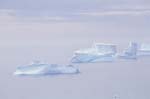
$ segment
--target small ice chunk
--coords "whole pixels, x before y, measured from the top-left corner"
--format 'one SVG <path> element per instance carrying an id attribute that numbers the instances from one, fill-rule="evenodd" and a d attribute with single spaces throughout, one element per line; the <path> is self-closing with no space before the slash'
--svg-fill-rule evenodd
<path id="1" fill-rule="evenodd" d="M 138 56 L 150 56 L 150 44 L 148 44 L 144 43 L 140 45 L 138 51 Z"/>
<path id="2" fill-rule="evenodd" d="M 120 58 L 129 59 L 136 59 L 137 57 L 137 52 L 138 44 L 134 42 L 130 42 L 130 43 L 127 49 L 124 50 L 123 53 L 118 55 Z"/>
<path id="3" fill-rule="evenodd" d="M 47 64 L 36 62 L 37 63 L 33 63 L 31 64 L 26 66 L 22 66 L 18 67 L 16 71 L 13 73 L 16 75 L 48 75 L 63 74 L 74 74 L 79 73 L 79 69 L 78 68 L 73 66 L 74 65 L 69 65 L 63 66 L 65 65 L 51 64 Z"/>
<path id="4" fill-rule="evenodd" d="M 116 53 L 116 47 L 115 45 L 103 44 L 95 44 L 93 48 L 82 49 L 80 50 L 75 51 L 73 56 L 71 60 L 71 62 L 76 63 L 88 63 L 92 62 L 90 63 L 95 62 L 108 62 L 113 61 Z"/>

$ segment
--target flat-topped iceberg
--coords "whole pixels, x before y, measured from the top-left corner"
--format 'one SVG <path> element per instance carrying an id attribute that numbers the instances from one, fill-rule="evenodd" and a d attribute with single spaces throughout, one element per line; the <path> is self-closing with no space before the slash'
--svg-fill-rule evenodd
<path id="1" fill-rule="evenodd" d="M 144 44 L 139 45 L 138 52 L 138 56 L 150 56 L 150 44 L 142 43 Z"/>
<path id="2" fill-rule="evenodd" d="M 16 71 L 15 70 L 14 75 L 34 75 L 32 76 L 37 75 L 48 75 L 63 74 L 74 74 L 79 73 L 79 69 L 78 68 L 73 66 L 74 65 L 65 65 L 51 64 L 47 64 L 36 62 L 33 63 L 29 65 L 23 66 L 18 67 Z"/>
<path id="3" fill-rule="evenodd" d="M 82 49 L 75 51 L 73 56 L 71 60 L 71 62 L 76 63 L 85 63 L 100 62 L 109 62 L 114 60 L 116 52 L 116 45 L 108 44 L 100 43 L 96 43 L 92 48 Z"/>
<path id="4" fill-rule="evenodd" d="M 127 47 L 123 52 L 124 53 L 118 54 L 119 59 L 120 58 L 129 59 L 136 59 L 137 58 L 137 54 L 138 44 L 134 42 L 130 42 L 129 47 L 128 45 L 128 49 Z"/>

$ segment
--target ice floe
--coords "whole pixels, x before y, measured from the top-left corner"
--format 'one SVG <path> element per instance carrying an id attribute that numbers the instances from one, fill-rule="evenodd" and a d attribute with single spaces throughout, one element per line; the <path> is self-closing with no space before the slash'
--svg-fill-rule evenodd
<path id="1" fill-rule="evenodd" d="M 109 62 L 114 60 L 116 52 L 117 52 L 116 49 L 116 45 L 110 44 L 99 43 L 95 43 L 93 47 L 92 48 L 82 49 L 75 51 L 73 56 L 71 60 L 72 63 L 85 63 L 100 62 Z"/>
<path id="2" fill-rule="evenodd" d="M 18 67 L 14 73 L 14 75 L 34 75 L 32 76 L 37 75 L 49 75 L 64 74 L 75 74 L 79 73 L 79 69 L 76 67 L 72 65 L 65 65 L 51 64 L 47 64 L 38 62 L 34 62 L 34 63 L 24 66 L 22 66 Z"/>

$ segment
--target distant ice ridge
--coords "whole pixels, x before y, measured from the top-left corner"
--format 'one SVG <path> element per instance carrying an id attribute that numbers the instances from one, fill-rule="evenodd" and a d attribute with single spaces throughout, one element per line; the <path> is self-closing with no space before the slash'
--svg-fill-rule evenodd
<path id="1" fill-rule="evenodd" d="M 117 52 L 116 49 L 116 45 L 110 44 L 99 43 L 95 43 L 93 47 L 92 48 L 82 49 L 75 51 L 73 56 L 71 60 L 72 63 L 85 63 L 100 62 L 110 62 L 114 60 L 116 52 Z"/>
<path id="2" fill-rule="evenodd" d="M 123 52 L 124 53 L 118 54 L 119 59 L 120 58 L 129 59 L 136 59 L 137 58 L 137 54 L 138 44 L 134 42 L 130 42 L 129 47 L 128 45 L 128 49 L 127 47 Z"/>
<path id="3" fill-rule="evenodd" d="M 140 45 L 139 44 L 138 52 L 138 56 L 150 56 L 150 44 L 144 43 Z"/>
<path id="4" fill-rule="evenodd" d="M 72 65 L 64 65 L 52 64 L 48 64 L 37 62 L 35 62 L 29 65 L 23 66 L 18 67 L 16 71 L 15 70 L 14 75 L 34 75 L 32 76 L 37 75 L 49 75 L 64 74 L 75 74 L 79 73 L 79 69 L 76 67 Z"/>

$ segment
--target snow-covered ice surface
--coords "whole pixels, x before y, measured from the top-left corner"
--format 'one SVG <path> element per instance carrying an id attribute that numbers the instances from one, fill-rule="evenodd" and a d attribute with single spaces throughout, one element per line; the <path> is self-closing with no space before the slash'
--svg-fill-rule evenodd
<path id="1" fill-rule="evenodd" d="M 113 44 L 97 43 L 94 44 L 95 48 L 96 50 L 97 48 L 98 53 L 105 55 L 115 55 L 117 52 L 117 46 Z"/>
<path id="2" fill-rule="evenodd" d="M 77 74 L 79 73 L 79 69 L 76 67 L 72 65 L 68 65 L 64 66 L 66 65 L 51 64 L 47 64 L 38 62 L 35 62 L 31 64 L 26 66 L 22 66 L 18 67 L 16 71 L 15 70 L 14 75 L 27 76 L 42 76 L 51 75 L 66 74 Z"/>
<path id="3" fill-rule="evenodd" d="M 102 62 L 110 62 L 114 61 L 116 52 L 116 46 L 114 45 L 106 44 L 102 44 L 98 43 L 100 44 L 93 44 L 95 45 L 91 48 L 78 50 L 74 52 L 74 54 L 71 60 L 72 63 L 87 63 Z"/>

